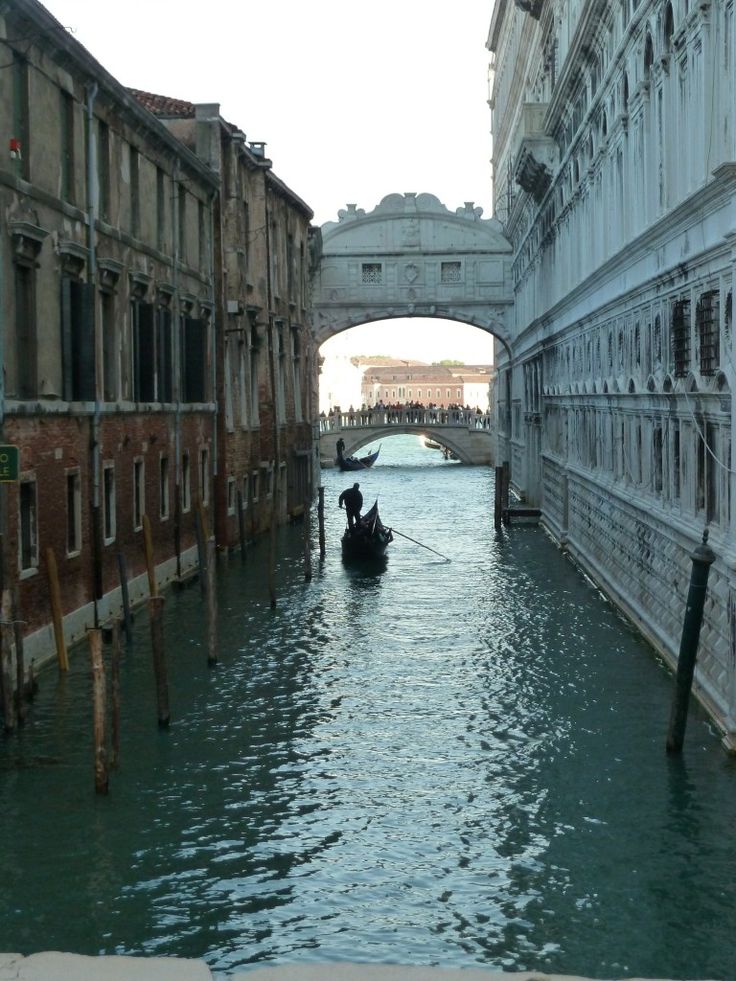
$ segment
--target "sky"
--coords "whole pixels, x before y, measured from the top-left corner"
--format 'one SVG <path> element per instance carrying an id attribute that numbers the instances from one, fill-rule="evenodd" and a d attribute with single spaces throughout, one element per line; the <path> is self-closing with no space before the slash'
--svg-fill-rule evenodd
<path id="1" fill-rule="evenodd" d="M 417 0 L 373 0 L 369 5 L 340 0 L 160 0 L 127 0 L 122 7 L 107 0 L 45 0 L 45 7 L 124 85 L 194 102 L 219 102 L 222 116 L 242 129 L 250 141 L 265 141 L 276 174 L 313 209 L 315 225 L 337 219 L 337 211 L 352 202 L 370 212 L 387 193 L 432 192 L 452 211 L 469 200 L 484 208 L 484 217 L 491 217 L 490 116 L 487 81 L 489 54 L 485 48 L 493 0 L 457 0 L 448 6 Z M 395 353 L 430 360 L 452 357 L 467 361 L 491 360 L 490 354 L 479 360 L 460 325 L 443 321 L 413 322 L 423 346 L 432 343 L 433 355 Z M 404 321 L 393 321 L 380 353 L 395 354 L 384 346 L 418 342 L 401 340 Z M 471 327 L 468 337 L 483 339 L 490 353 L 492 345 Z M 361 343 L 355 353 L 377 353 Z"/>

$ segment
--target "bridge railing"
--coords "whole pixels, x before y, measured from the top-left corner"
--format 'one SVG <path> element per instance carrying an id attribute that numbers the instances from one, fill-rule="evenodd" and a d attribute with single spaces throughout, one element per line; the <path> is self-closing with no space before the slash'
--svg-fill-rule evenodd
<path id="1" fill-rule="evenodd" d="M 382 408 L 372 407 L 351 412 L 334 412 L 320 417 L 320 430 L 324 433 L 333 433 L 348 429 L 352 430 L 364 428 L 389 427 L 393 425 L 414 425 L 426 427 L 455 427 L 470 430 L 492 430 L 492 415 L 464 409 L 420 408 L 405 407 L 395 408 L 386 407 Z"/>

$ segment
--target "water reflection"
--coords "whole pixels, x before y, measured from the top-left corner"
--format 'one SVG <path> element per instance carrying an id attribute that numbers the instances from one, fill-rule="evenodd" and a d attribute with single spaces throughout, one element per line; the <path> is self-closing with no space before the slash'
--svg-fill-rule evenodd
<path id="1" fill-rule="evenodd" d="M 61 948 L 202 956 L 219 972 L 263 961 L 346 960 L 427 963 L 610 976 L 730 977 L 736 946 L 725 911 L 736 904 L 736 860 L 729 844 L 736 805 L 736 772 L 694 709 L 683 761 L 667 760 L 664 749 L 671 679 L 615 613 L 539 531 L 524 528 L 497 539 L 492 526 L 492 486 L 487 471 L 423 463 L 412 470 L 392 464 L 389 440 L 378 464 L 360 480 L 380 495 L 386 518 L 454 560 L 438 563 L 421 548 L 397 539 L 380 571 L 344 567 L 340 556 L 341 512 L 328 510 L 328 555 L 304 584 L 300 527 L 279 535 L 278 606 L 271 610 L 263 573 L 264 547 L 219 568 L 221 652 L 217 671 L 207 670 L 203 608 L 197 590 L 169 596 L 166 609 L 173 722 L 167 733 L 157 731 L 146 620 L 135 624 L 135 645 L 123 658 L 123 756 L 107 801 L 93 798 L 87 660 L 79 657 L 62 683 L 47 673 L 25 732 L 0 746 L 0 833 L 4 889 L 0 897 L 0 945 L 5 949 Z M 343 478 L 326 472 L 327 494 L 337 496 Z M 412 460 L 405 441 L 399 458 Z"/>

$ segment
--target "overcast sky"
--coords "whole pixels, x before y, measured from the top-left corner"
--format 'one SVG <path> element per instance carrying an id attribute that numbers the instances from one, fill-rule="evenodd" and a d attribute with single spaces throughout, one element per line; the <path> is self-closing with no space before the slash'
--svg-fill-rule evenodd
<path id="1" fill-rule="evenodd" d="M 351 201 L 370 212 L 389 192 L 431 192 L 452 210 L 472 200 L 491 217 L 490 112 L 487 103 L 488 53 L 485 48 L 493 0 L 456 0 L 448 5 L 417 0 L 374 0 L 368 5 L 339 0 L 129 0 L 123 6 L 107 0 L 46 0 L 45 5 L 121 84 L 195 102 L 220 102 L 222 116 L 242 129 L 250 140 L 265 142 L 276 173 L 314 210 L 317 225 L 337 218 L 337 211 Z M 425 360 L 463 356 L 456 324 L 454 337 L 442 322 L 414 322 L 424 343 L 433 345 Z M 467 360 L 489 360 L 492 348 L 483 340 L 488 356 L 467 348 Z M 403 321 L 394 321 L 389 334 L 396 341 Z M 479 330 L 467 335 L 481 341 Z"/>

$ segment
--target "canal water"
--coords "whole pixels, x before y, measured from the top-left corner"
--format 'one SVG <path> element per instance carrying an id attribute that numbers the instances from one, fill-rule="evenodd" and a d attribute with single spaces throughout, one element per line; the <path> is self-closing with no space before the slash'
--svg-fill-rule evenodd
<path id="1" fill-rule="evenodd" d="M 375 469 L 358 475 L 367 505 L 378 495 L 385 522 L 452 559 L 451 563 L 397 535 L 383 571 L 350 570 L 339 559 L 339 537 L 345 520 L 336 499 L 355 476 L 324 471 L 328 549 L 310 584 L 303 582 L 301 525 L 279 535 L 278 606 L 270 609 L 264 572 L 267 542 L 219 564 L 220 664 L 207 670 L 204 607 L 197 587 L 166 597 L 166 629 L 172 722 L 168 731 L 157 730 L 147 622 L 137 617 L 134 646 L 123 655 L 121 761 L 107 798 L 94 797 L 87 652 L 77 652 L 67 678 L 46 670 L 26 727 L 0 744 L 0 951 L 49 949 L 204 957 L 213 969 L 225 972 L 263 963 L 345 960 L 578 973 L 599 977 L 735 978 L 736 770 L 701 711 L 692 709 L 683 759 L 668 759 L 664 751 L 672 679 L 657 658 L 540 529 L 516 528 L 497 537 L 492 529 L 492 470 L 446 462 L 411 436 L 385 440 Z"/>

